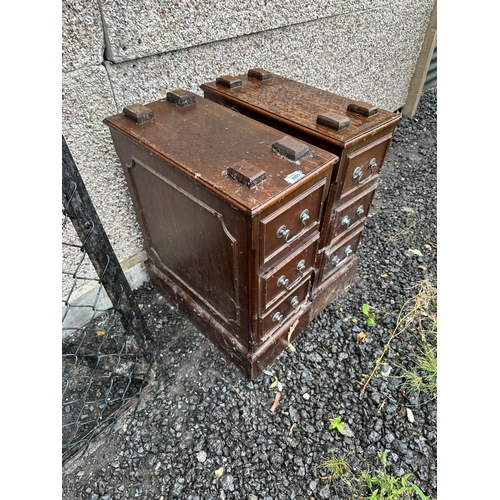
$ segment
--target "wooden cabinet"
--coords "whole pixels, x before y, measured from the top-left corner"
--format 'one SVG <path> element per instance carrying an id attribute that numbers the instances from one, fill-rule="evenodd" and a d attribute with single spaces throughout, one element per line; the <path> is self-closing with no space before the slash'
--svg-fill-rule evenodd
<path id="1" fill-rule="evenodd" d="M 250 378 L 254 379 L 309 324 L 312 301 L 312 281 L 322 234 L 321 230 L 333 171 L 339 160 L 338 155 L 300 140 L 213 102 L 177 88 L 164 99 L 144 105 L 135 104 L 125 108 L 124 112 L 105 119 L 124 172 L 144 239 L 148 258 L 146 264 L 153 286 L 184 314 Z"/>
<path id="2" fill-rule="evenodd" d="M 361 242 L 363 227 L 373 199 L 380 171 L 390 146 L 395 127 L 400 119 L 400 115 L 374 107 L 370 104 L 354 100 L 282 77 L 260 68 L 253 68 L 243 75 L 224 75 L 211 82 L 200 85 L 205 97 L 213 101 L 319 148 L 329 151 L 340 158 L 333 168 L 323 216 L 320 225 L 320 237 L 312 275 L 312 286 L 311 290 L 312 306 L 310 312 L 311 319 L 318 314 L 340 293 L 346 289 L 353 280 L 358 259 L 356 252 Z"/>

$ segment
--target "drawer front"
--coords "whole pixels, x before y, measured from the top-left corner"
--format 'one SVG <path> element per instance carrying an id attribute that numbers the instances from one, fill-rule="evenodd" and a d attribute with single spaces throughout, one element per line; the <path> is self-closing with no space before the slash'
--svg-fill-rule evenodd
<path id="1" fill-rule="evenodd" d="M 287 295 L 279 304 L 272 308 L 266 316 L 260 318 L 260 339 L 259 343 L 263 342 L 285 323 L 295 316 L 299 316 L 302 311 L 302 307 L 309 296 L 310 281 L 306 280 Z"/>
<path id="2" fill-rule="evenodd" d="M 345 174 L 341 182 L 341 187 L 340 197 L 343 198 L 352 194 L 353 190 L 362 189 L 368 183 L 377 178 L 391 142 L 392 134 L 385 136 L 365 147 L 347 155 L 346 160 Z"/>
<path id="3" fill-rule="evenodd" d="M 303 279 L 307 279 L 313 268 L 315 258 L 318 246 L 319 234 L 317 233 L 286 259 L 280 262 L 278 266 L 271 268 L 273 269 L 261 277 L 262 290 L 261 311 L 263 311 L 269 307 L 283 296 L 296 287 Z"/>
<path id="4" fill-rule="evenodd" d="M 353 258 L 358 248 L 361 238 L 363 227 L 361 226 L 352 233 L 330 249 L 326 249 L 323 256 L 321 274 L 321 281 L 328 278 L 345 265 Z"/>
<path id="5" fill-rule="evenodd" d="M 317 183 L 293 199 L 282 207 L 260 221 L 261 255 L 261 263 L 265 264 L 282 251 L 302 242 L 314 231 L 318 231 L 325 188 L 326 178 Z"/>
<path id="6" fill-rule="evenodd" d="M 336 206 L 331 220 L 329 234 L 327 242 L 327 246 L 331 245 L 333 241 L 344 236 L 350 231 L 362 226 L 368 215 L 375 193 L 375 185 L 372 188 L 359 194 L 359 195 L 345 203 Z"/>

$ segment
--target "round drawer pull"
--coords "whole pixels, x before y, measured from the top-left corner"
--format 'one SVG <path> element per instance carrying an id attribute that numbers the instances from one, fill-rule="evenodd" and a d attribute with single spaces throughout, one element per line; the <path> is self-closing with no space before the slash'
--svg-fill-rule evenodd
<path id="1" fill-rule="evenodd" d="M 281 323 L 283 320 L 283 315 L 281 313 L 277 312 L 273 315 L 272 320 L 273 322 L 277 322 Z"/>
<path id="2" fill-rule="evenodd" d="M 280 312 L 276 312 L 272 317 L 272 322 L 276 322 L 280 324 L 283 324 L 295 314 L 296 314 L 298 306 L 299 306 L 299 301 L 298 296 L 294 296 L 290 301 L 291 306 L 295 309 L 287 316 L 285 318 Z"/>

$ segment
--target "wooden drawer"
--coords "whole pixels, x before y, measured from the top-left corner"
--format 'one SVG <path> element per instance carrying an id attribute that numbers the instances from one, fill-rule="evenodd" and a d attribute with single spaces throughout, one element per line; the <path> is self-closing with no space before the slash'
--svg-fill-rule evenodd
<path id="1" fill-rule="evenodd" d="M 369 183 L 377 178 L 391 142 L 392 134 L 389 134 L 372 143 L 367 146 L 347 155 L 346 156 L 346 164 L 344 169 L 345 173 L 340 180 L 338 189 L 340 190 L 340 198 L 344 199 L 352 194 L 355 190 L 362 189 Z"/>
<path id="2" fill-rule="evenodd" d="M 310 312 L 312 306 L 311 302 L 307 301 L 300 307 L 301 311 L 290 320 L 282 325 L 281 328 L 277 329 L 267 338 L 265 342 L 259 345 L 252 356 L 254 369 L 258 374 L 270 364 L 276 357 L 279 354 L 291 344 L 295 339 L 308 325 L 311 317 Z"/>
<path id="3" fill-rule="evenodd" d="M 358 248 L 361 238 L 363 227 L 360 227 L 350 234 L 336 245 L 329 248 L 325 249 L 320 272 L 321 277 L 321 281 L 325 280 L 349 262 L 354 256 Z"/>
<path id="4" fill-rule="evenodd" d="M 261 265 L 266 264 L 282 251 L 303 242 L 312 231 L 319 231 L 322 203 L 325 196 L 325 186 L 328 179 L 324 177 L 318 182 L 283 206 L 260 221 L 261 249 Z"/>
<path id="5" fill-rule="evenodd" d="M 341 238 L 349 232 L 363 225 L 369 212 L 375 193 L 375 185 L 369 189 L 361 193 L 354 198 L 349 200 L 345 203 L 339 205 L 334 209 L 334 213 L 330 222 L 330 231 L 327 242 L 327 246 L 330 246 L 337 238 Z"/>
<path id="6" fill-rule="evenodd" d="M 260 311 L 264 311 L 283 296 L 296 287 L 303 279 L 307 279 L 312 271 L 317 251 L 319 237 L 319 233 L 316 233 L 303 244 L 299 249 L 283 260 L 275 267 L 261 277 L 261 306 Z"/>
<path id="7" fill-rule="evenodd" d="M 302 312 L 302 308 L 309 295 L 310 285 L 310 281 L 306 280 L 300 285 L 288 293 L 280 303 L 272 308 L 264 317 L 259 318 L 259 343 L 263 342 L 273 334 L 279 328 L 295 316 L 299 317 Z"/>

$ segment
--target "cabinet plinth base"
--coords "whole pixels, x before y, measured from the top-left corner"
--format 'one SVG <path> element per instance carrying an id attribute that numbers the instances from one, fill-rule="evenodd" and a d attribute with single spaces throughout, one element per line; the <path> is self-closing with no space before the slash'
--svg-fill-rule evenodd
<path id="1" fill-rule="evenodd" d="M 172 305 L 192 323 L 234 364 L 251 380 L 257 378 L 292 341 L 309 325 L 310 311 L 312 305 L 309 301 L 301 307 L 299 312 L 282 325 L 272 336 L 256 349 L 250 349 L 234 336 L 208 313 L 182 289 L 171 280 L 149 260 L 145 264 L 153 287 Z"/>
<path id="2" fill-rule="evenodd" d="M 338 296 L 345 291 L 352 283 L 354 279 L 357 266 L 359 259 L 355 254 L 349 263 L 348 262 L 337 272 L 318 286 L 317 288 L 313 289 L 312 296 L 313 305 L 310 312 L 310 317 L 311 321 L 315 317 Z"/>

